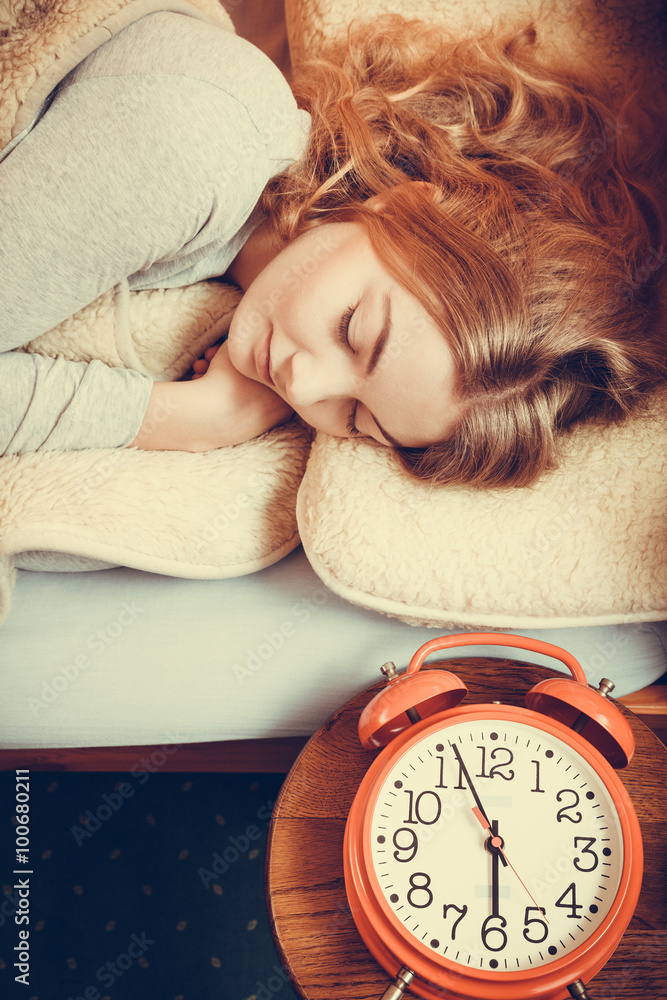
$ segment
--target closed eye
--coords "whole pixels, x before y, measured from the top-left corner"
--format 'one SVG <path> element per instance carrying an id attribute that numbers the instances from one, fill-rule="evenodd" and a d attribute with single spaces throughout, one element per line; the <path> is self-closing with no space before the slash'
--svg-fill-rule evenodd
<path id="1" fill-rule="evenodd" d="M 349 328 L 351 320 L 355 310 L 355 307 L 348 307 L 344 312 L 340 320 L 337 332 L 337 342 L 344 348 L 354 353 L 353 349 L 349 341 Z M 363 436 L 356 426 L 356 413 L 358 405 L 358 401 L 354 400 L 346 420 L 346 429 L 347 433 L 350 437 Z"/>
<path id="2" fill-rule="evenodd" d="M 340 320 L 337 332 L 337 340 L 340 345 L 355 354 L 353 346 L 349 343 L 349 329 L 352 317 L 355 311 L 355 307 L 348 307 L 344 312 Z M 347 434 L 351 437 L 361 437 L 366 436 L 361 433 L 356 426 L 356 416 L 358 405 L 358 401 L 354 399 L 346 420 L 346 428 Z"/>
<path id="3" fill-rule="evenodd" d="M 356 414 L 358 405 L 358 401 L 355 400 L 347 418 L 346 429 L 350 437 L 365 436 L 356 428 Z"/>
<path id="4" fill-rule="evenodd" d="M 340 345 L 349 350 L 353 350 L 349 341 L 349 328 L 351 320 L 355 310 L 354 307 L 348 307 L 344 312 L 340 320 L 337 332 L 337 340 Z"/>

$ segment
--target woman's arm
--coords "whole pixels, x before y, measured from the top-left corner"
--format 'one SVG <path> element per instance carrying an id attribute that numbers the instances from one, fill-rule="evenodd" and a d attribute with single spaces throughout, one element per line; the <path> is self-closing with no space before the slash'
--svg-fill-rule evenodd
<path id="1" fill-rule="evenodd" d="M 260 135 L 253 118 L 237 97 L 211 82 L 179 75 L 105 75 L 97 64 L 98 76 L 79 80 L 61 91 L 31 133 L 0 163 L 0 286 L 0 352 L 9 352 L 49 330 L 125 278 L 135 275 L 139 287 L 150 287 L 153 267 L 176 270 L 217 258 L 248 215 L 276 164 L 273 160 L 283 132 L 270 142 Z M 249 437 L 283 415 L 273 404 L 245 408 L 246 420 L 234 415 L 207 389 L 152 384 L 150 377 L 96 362 L 90 364 L 7 353 L 0 355 L 0 455 L 55 448 L 124 447 L 136 439 L 156 441 L 155 447 L 198 449 L 229 443 L 230 428 L 246 426 Z M 227 50 L 227 32 L 212 32 L 204 78 Z M 280 124 L 290 111 L 290 129 L 285 126 L 294 146 L 297 115 L 283 100 L 275 112 Z M 196 413 L 169 423 L 164 415 L 191 404 Z M 235 78 L 236 62 L 243 63 L 241 51 L 225 72 Z M 252 59 L 245 75 L 257 70 Z"/>
<path id="2" fill-rule="evenodd" d="M 129 369 L 110 367 L 100 361 L 78 362 L 15 351 L 0 354 L 0 456 L 29 453 L 44 450 L 67 450 L 73 448 L 107 448 L 126 447 L 136 434 L 145 412 L 152 386 L 151 378 Z"/>
<path id="3" fill-rule="evenodd" d="M 227 349 L 223 344 L 204 375 L 191 382 L 153 382 L 149 377 L 127 369 L 110 367 L 100 362 L 77 362 L 17 352 L 0 354 L 0 384 L 2 391 L 0 410 L 0 455 L 21 454 L 43 450 L 70 450 L 75 440 L 77 448 L 135 447 L 154 450 L 205 451 L 246 441 L 290 418 L 292 411 L 273 391 L 239 374 L 229 361 Z"/>
<path id="4" fill-rule="evenodd" d="M 242 443 L 288 420 L 293 412 L 283 400 L 270 389 L 240 374 L 230 363 L 226 342 L 216 353 L 204 375 L 191 381 L 154 383 L 141 429 L 132 443 L 134 447 L 151 450 L 178 450 L 199 452 Z"/>

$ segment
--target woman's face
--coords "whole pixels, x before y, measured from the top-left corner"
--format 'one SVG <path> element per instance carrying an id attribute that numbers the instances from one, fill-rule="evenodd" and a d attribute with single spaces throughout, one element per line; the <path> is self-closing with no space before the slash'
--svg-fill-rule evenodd
<path id="1" fill-rule="evenodd" d="M 441 332 L 417 299 L 386 271 L 373 250 L 361 222 L 334 222 L 309 230 L 276 255 L 249 286 L 233 317 L 228 339 L 230 360 L 241 373 L 274 389 L 309 425 L 337 436 L 368 436 L 385 445 L 420 447 L 444 439 L 457 418 L 453 356 Z"/>

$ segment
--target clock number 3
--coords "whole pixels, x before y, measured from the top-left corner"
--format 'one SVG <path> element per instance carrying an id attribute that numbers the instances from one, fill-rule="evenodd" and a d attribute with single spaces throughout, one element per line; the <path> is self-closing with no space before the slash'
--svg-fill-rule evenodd
<path id="1" fill-rule="evenodd" d="M 579 850 L 578 843 L 583 842 L 587 845 L 581 848 L 582 855 L 589 855 L 589 861 L 593 861 L 586 868 L 581 863 L 583 859 L 578 857 L 574 857 L 573 864 L 576 869 L 581 872 L 591 872 L 597 868 L 599 862 L 598 855 L 591 849 L 593 844 L 596 842 L 596 838 L 584 837 L 574 837 L 574 846 L 575 850 Z"/>

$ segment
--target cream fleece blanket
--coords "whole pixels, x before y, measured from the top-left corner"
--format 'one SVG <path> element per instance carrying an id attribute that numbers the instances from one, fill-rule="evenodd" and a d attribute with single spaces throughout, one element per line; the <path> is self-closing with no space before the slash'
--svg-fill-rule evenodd
<path id="1" fill-rule="evenodd" d="M 341 441 L 318 433 L 298 497 L 297 518 L 302 541 L 311 564 L 327 586 L 351 602 L 415 624 L 439 627 L 524 628 L 561 627 L 667 619 L 667 393 L 654 398 L 649 414 L 613 428 L 581 427 L 567 439 L 562 466 L 529 489 L 480 491 L 461 488 L 432 488 L 409 479 L 389 452 L 368 442 Z M 352 18 L 369 19 L 386 10 L 446 25 L 454 37 L 476 34 L 496 24 L 504 30 L 536 23 L 543 60 L 571 67 L 592 63 L 614 80 L 620 68 L 635 65 L 647 54 L 655 88 L 665 85 L 664 17 L 658 0 L 643 0 L 620 7 L 586 0 L 487 0 L 483 3 L 464 0 L 287 0 L 286 13 L 293 60 L 318 54 L 331 38 L 343 38 Z"/>
<path id="2" fill-rule="evenodd" d="M 282 558 L 299 543 L 295 519 L 295 499 L 310 447 L 310 431 L 296 420 L 243 445 L 201 454 L 113 449 L 39 453 L 0 459 L 0 622 L 9 612 L 16 567 L 39 569 L 87 569 L 119 564 L 159 573 L 198 578 L 222 578 L 253 572 Z M 100 359 L 110 365 L 130 367 L 164 380 L 179 378 L 226 330 L 241 293 L 219 282 L 204 282 L 184 288 L 133 292 L 123 283 L 23 349 L 78 360 Z M 52 0 L 37 7 L 29 0 L 11 0 L 0 12 L 0 149 L 29 124 L 44 99 L 72 67 L 121 28 L 152 10 L 176 10 L 213 21 L 233 30 L 231 20 L 216 0 L 129 0 Z"/>

